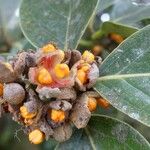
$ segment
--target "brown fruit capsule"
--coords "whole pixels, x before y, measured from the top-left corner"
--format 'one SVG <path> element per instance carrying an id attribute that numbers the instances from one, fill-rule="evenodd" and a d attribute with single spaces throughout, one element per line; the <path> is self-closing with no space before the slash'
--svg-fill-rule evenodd
<path id="1" fill-rule="evenodd" d="M 59 142 L 63 142 L 70 139 L 70 138 L 72 134 L 72 129 L 71 125 L 70 125 L 67 123 L 66 123 L 61 126 L 54 129 L 54 132 L 53 136 L 55 140 Z"/>
<path id="2" fill-rule="evenodd" d="M 0 81 L 1 83 L 5 83 L 14 82 L 17 78 L 13 70 L 11 65 L 7 63 L 0 62 Z"/>
<path id="3" fill-rule="evenodd" d="M 24 100 L 25 96 L 25 91 L 21 85 L 17 83 L 11 83 L 9 84 L 5 84 L 4 86 L 3 97 L 7 102 L 11 104 L 16 105 L 20 103 Z"/>

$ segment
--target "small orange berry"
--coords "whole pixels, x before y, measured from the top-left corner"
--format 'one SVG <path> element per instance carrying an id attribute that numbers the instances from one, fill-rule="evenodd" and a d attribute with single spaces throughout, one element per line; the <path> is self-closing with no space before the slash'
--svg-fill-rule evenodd
<path id="1" fill-rule="evenodd" d="M 52 79 L 50 73 L 48 72 L 49 71 L 44 68 L 43 68 L 39 70 L 37 80 L 38 78 L 38 82 L 41 84 L 46 84 L 44 85 L 51 84 L 52 83 Z"/>
<path id="2" fill-rule="evenodd" d="M 103 47 L 99 45 L 95 45 L 97 46 L 94 46 L 93 50 L 92 50 L 94 55 L 96 56 L 100 54 L 102 52 L 103 48 Z"/>
<path id="3" fill-rule="evenodd" d="M 36 129 L 32 131 L 29 133 L 29 141 L 34 144 L 39 144 L 43 142 L 44 140 L 44 133 L 38 129 Z"/>
<path id="4" fill-rule="evenodd" d="M 91 97 L 89 97 L 88 100 L 88 107 L 91 112 L 95 110 L 96 110 L 97 104 L 97 102 L 95 98 Z"/>
<path id="5" fill-rule="evenodd" d="M 88 79 L 87 80 L 87 75 L 85 71 L 81 69 L 80 68 L 77 72 L 77 77 L 83 85 L 84 84 L 86 83 Z"/>
<path id="6" fill-rule="evenodd" d="M 122 36 L 118 34 L 112 33 L 110 34 L 110 38 L 114 41 L 119 44 L 120 43 L 124 40 Z"/>
<path id="7" fill-rule="evenodd" d="M 87 51 L 85 51 L 82 56 L 82 59 L 88 63 L 92 63 L 94 61 L 95 57 L 91 52 Z"/>
<path id="8" fill-rule="evenodd" d="M 42 48 L 43 53 L 44 52 L 45 53 L 53 52 L 57 49 L 56 48 L 53 44 L 48 44 L 46 45 Z"/>
<path id="9" fill-rule="evenodd" d="M 53 109 L 50 111 L 49 110 L 50 116 L 50 117 L 53 121 L 57 123 L 60 122 L 64 121 L 65 117 L 65 112 L 61 110 L 57 110 Z"/>
<path id="10" fill-rule="evenodd" d="M 4 95 L 3 94 L 3 84 L 0 83 L 0 96 Z"/>
<path id="11" fill-rule="evenodd" d="M 83 70 L 85 72 L 89 71 L 90 67 L 91 66 L 87 63 L 85 63 L 81 65 L 81 70 Z"/>
<path id="12" fill-rule="evenodd" d="M 21 106 L 20 109 L 21 116 L 26 119 L 31 119 L 35 117 L 37 113 L 38 112 L 34 112 L 32 113 L 27 111 L 27 108 L 25 106 Z"/>
<path id="13" fill-rule="evenodd" d="M 69 76 L 70 72 L 69 68 L 67 64 L 57 64 L 54 69 L 54 70 L 56 77 L 57 77 L 61 79 L 66 77 Z"/>
<path id="14" fill-rule="evenodd" d="M 104 108 L 108 108 L 110 105 L 110 103 L 106 100 L 102 98 L 101 98 L 97 99 L 97 101 L 98 105 Z"/>

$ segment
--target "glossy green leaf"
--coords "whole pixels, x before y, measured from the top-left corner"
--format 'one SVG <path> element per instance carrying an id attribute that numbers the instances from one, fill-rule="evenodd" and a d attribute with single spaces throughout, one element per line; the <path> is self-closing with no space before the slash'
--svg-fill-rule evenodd
<path id="1" fill-rule="evenodd" d="M 104 61 L 100 67 L 100 77 L 97 82 L 95 86 L 95 90 L 97 91 L 105 98 L 115 107 L 121 111 L 125 113 L 131 117 L 149 126 L 150 126 L 150 26 L 147 26 L 134 34 L 128 38 L 113 51 Z"/>
<path id="2" fill-rule="evenodd" d="M 101 15 L 103 15 L 103 13 L 108 13 L 109 17 L 110 17 L 110 21 L 116 22 L 128 25 L 136 26 L 140 27 L 140 28 L 144 26 L 141 23 L 140 26 L 139 25 L 139 21 L 140 23 L 143 19 L 147 19 L 150 18 L 150 5 L 139 5 L 141 6 L 135 5 L 133 4 L 133 0 L 101 0 L 97 9 L 97 10 L 101 10 L 97 12 L 98 14 L 96 18 L 95 17 L 95 21 L 98 22 L 98 26 L 102 23 L 101 20 Z M 96 22 L 96 27 L 97 27 L 97 23 Z M 144 2 L 142 1 L 141 1 L 139 2 Z"/>
<path id="3" fill-rule="evenodd" d="M 109 22 L 104 22 L 100 28 L 97 32 L 93 34 L 92 38 L 95 39 L 99 39 L 101 36 L 106 35 L 106 36 L 110 33 L 115 33 L 120 35 L 124 38 L 126 38 L 138 30 L 139 29 L 130 26 L 122 25 L 117 23 L 111 22 L 107 21 Z"/>
<path id="4" fill-rule="evenodd" d="M 102 11 L 107 8 L 114 4 L 116 1 L 117 0 L 100 0 L 99 3 L 97 10 L 97 12 Z"/>
<path id="5" fill-rule="evenodd" d="M 134 23 L 138 22 L 146 18 L 150 18 L 150 5 L 146 5 L 142 6 L 134 5 L 131 0 L 117 0 L 117 1 L 113 7 L 112 12 L 111 10 L 110 16 L 111 20 L 114 20 L 112 21 L 117 22 L 125 24 L 130 24 L 130 25 Z"/>
<path id="6" fill-rule="evenodd" d="M 143 136 L 141 135 L 134 129 L 130 126 L 125 123 L 119 121 L 115 119 L 109 117 L 97 115 L 94 115 L 91 119 L 88 125 L 85 129 L 80 130 L 76 130 L 70 140 L 58 145 L 55 149 L 56 150 L 77 150 L 75 149 L 82 150 L 110 150 L 108 149 L 115 150 L 123 150 L 130 149 L 135 150 L 139 149 L 146 150 L 150 149 L 150 147 L 149 143 L 145 140 Z"/>
<path id="7" fill-rule="evenodd" d="M 115 108 L 111 106 L 110 107 L 106 109 L 107 108 L 97 107 L 96 111 L 94 111 L 94 115 L 96 114 L 110 116 L 108 117 L 112 117 L 121 121 L 125 122 L 133 127 L 139 132 L 150 142 L 150 135 L 149 133 L 150 127 L 146 126 L 143 124 L 142 124 L 138 121 L 133 119 L 127 115 L 120 111 L 119 111 Z"/>
<path id="8" fill-rule="evenodd" d="M 23 0 L 21 5 L 20 12 L 20 16 L 21 26 L 24 33 L 27 38 L 33 45 L 37 47 L 41 47 L 44 44 L 50 41 L 57 43 L 59 47 L 66 50 L 67 49 L 72 49 L 76 48 L 78 44 L 80 39 L 84 32 L 90 19 L 96 10 L 96 8 L 98 0 L 46 0 L 40 1 L 42 0 Z"/>

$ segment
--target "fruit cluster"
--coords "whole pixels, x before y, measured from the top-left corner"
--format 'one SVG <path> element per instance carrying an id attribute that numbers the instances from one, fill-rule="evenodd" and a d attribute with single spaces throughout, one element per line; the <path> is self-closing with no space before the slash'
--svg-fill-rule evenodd
<path id="1" fill-rule="evenodd" d="M 95 56 L 91 53 L 89 51 L 85 51 L 82 55 L 79 51 L 75 50 L 69 51 L 63 51 L 57 48 L 56 44 L 49 43 L 41 48 L 36 52 L 31 51 L 29 52 L 21 52 L 14 58 L 7 63 L 0 61 L 0 91 L 1 113 L 10 113 L 13 119 L 24 127 L 24 132 L 29 135 L 29 140 L 34 144 L 39 144 L 45 139 L 53 138 L 60 142 L 68 140 L 72 134 L 72 125 L 75 125 L 78 129 L 86 127 L 87 124 L 91 116 L 92 111 L 96 110 L 97 104 L 103 107 L 107 108 L 109 104 L 106 100 L 102 99 L 99 94 L 93 91 L 92 88 L 96 81 L 99 76 L 99 71 L 98 67 L 101 63 L 101 58 Z"/>

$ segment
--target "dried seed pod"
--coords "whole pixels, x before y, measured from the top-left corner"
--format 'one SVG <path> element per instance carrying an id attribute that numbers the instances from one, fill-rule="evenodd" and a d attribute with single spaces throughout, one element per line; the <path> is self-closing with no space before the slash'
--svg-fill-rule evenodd
<path id="1" fill-rule="evenodd" d="M 13 116 L 12 119 L 17 122 L 20 123 L 24 122 L 23 121 L 20 116 L 19 111 L 20 106 L 19 105 L 15 105 L 8 103 L 8 110 L 12 115 Z"/>
<path id="2" fill-rule="evenodd" d="M 86 91 L 86 89 L 88 89 L 92 88 L 96 81 L 99 76 L 99 70 L 96 63 L 95 62 L 93 63 L 89 66 L 84 66 L 80 69 L 77 71 L 77 75 L 75 80 L 76 84 L 76 88 L 80 90 L 81 91 Z M 77 65 L 80 66 L 80 64 Z M 83 71 L 86 70 L 88 71 Z"/>
<path id="3" fill-rule="evenodd" d="M 7 65 L 6 63 L 0 62 L 0 83 L 5 83 L 14 82 L 17 78 L 12 68 Z"/>
<path id="4" fill-rule="evenodd" d="M 86 127 L 87 123 L 88 123 L 91 116 L 91 113 L 88 107 L 88 96 L 86 94 L 82 94 L 77 100 L 76 104 L 73 106 L 73 108 L 70 118 L 71 120 L 78 129 Z"/>
<path id="5" fill-rule="evenodd" d="M 61 110 L 66 111 L 70 110 L 72 107 L 72 105 L 68 102 L 64 100 L 58 100 L 50 102 L 49 107 L 50 105 L 50 108 L 57 110 Z"/>
<path id="6" fill-rule="evenodd" d="M 76 50 L 72 50 L 71 53 L 71 57 L 69 65 L 71 67 L 77 62 L 81 59 L 81 53 L 80 52 Z"/>
<path id="7" fill-rule="evenodd" d="M 37 112 L 38 108 L 38 103 L 37 103 L 34 101 L 29 101 L 25 103 L 24 102 L 24 106 L 28 109 L 26 110 L 30 113 Z"/>
<path id="8" fill-rule="evenodd" d="M 8 83 L 10 84 L 5 84 L 4 86 L 3 97 L 8 103 L 16 105 L 20 103 L 24 100 L 25 96 L 25 91 L 21 85 L 17 83 Z"/>
<path id="9" fill-rule="evenodd" d="M 40 51 L 39 50 L 36 54 L 37 62 L 37 67 L 31 68 L 30 67 L 28 75 L 29 77 L 29 81 L 39 86 L 36 88 L 40 88 L 44 86 L 45 85 L 41 84 L 37 81 L 37 77 L 38 69 L 39 67 L 43 67 L 47 69 L 51 75 L 51 76 L 53 80 L 54 81 L 50 84 L 46 85 L 52 88 L 58 88 L 71 87 L 75 84 L 74 83 L 75 74 L 73 69 L 66 66 L 66 64 L 63 64 L 63 66 L 56 68 L 56 65 L 61 64 L 62 66 L 61 62 L 64 60 L 64 56 L 62 56 L 63 54 L 61 50 L 56 50 L 56 51 L 51 53 L 45 54 L 44 54 Z M 58 76 L 58 72 L 62 72 L 60 70 L 65 67 L 65 70 L 62 77 L 61 75 L 61 78 L 59 78 L 55 75 L 57 74 Z"/>
<path id="10" fill-rule="evenodd" d="M 53 136 L 55 140 L 59 142 L 63 142 L 69 139 L 70 139 L 70 138 L 72 134 L 72 128 L 70 124 L 68 123 L 67 123 L 63 125 L 54 129 L 54 135 Z"/>
<path id="11" fill-rule="evenodd" d="M 43 120 L 41 120 L 38 125 L 40 129 L 45 135 L 45 139 L 47 140 L 51 137 L 49 136 L 52 136 L 54 132 L 53 131 L 51 127 L 46 121 L 45 119 Z"/>
<path id="12" fill-rule="evenodd" d="M 40 48 L 39 51 L 36 52 L 36 60 L 37 64 L 41 64 L 47 68 L 47 67 L 50 68 L 48 67 L 53 67 L 57 64 L 62 62 L 64 59 L 64 52 L 61 50 L 57 50 L 53 52 L 47 54 L 43 53 L 43 52 Z M 47 64 L 48 61 L 50 64 Z"/>
<path id="13" fill-rule="evenodd" d="M 75 92 L 74 88 L 62 88 L 60 89 L 61 93 L 57 96 L 58 99 L 71 100 L 75 100 L 76 98 L 76 90 Z"/>
<path id="14" fill-rule="evenodd" d="M 71 57 L 71 51 L 69 50 L 67 51 L 64 52 L 65 57 L 64 55 L 65 58 L 64 58 L 63 62 L 68 65 L 70 61 Z"/>
<path id="15" fill-rule="evenodd" d="M 20 76 L 24 71 L 26 63 L 25 60 L 27 53 L 28 52 L 21 52 L 23 53 L 19 53 L 18 56 L 18 57 L 15 63 L 14 64 L 14 71 L 17 76 Z"/>
<path id="16" fill-rule="evenodd" d="M 15 62 L 13 63 L 14 69 L 15 74 L 19 77 L 21 74 L 25 72 L 26 69 L 28 73 L 28 68 L 30 67 L 34 67 L 36 64 L 35 54 L 31 52 L 26 53 L 28 52 L 22 52 L 18 54 L 18 57 L 17 57 Z"/>
<path id="17" fill-rule="evenodd" d="M 32 118 L 34 122 L 34 124 L 38 124 L 37 123 L 41 118 L 42 114 L 44 114 L 43 109 L 43 104 L 39 99 L 36 94 L 31 88 L 29 91 L 28 97 L 27 95 L 27 100 L 22 107 L 23 108 L 22 110 L 24 111 L 20 111 L 23 118 Z"/>
<path id="18" fill-rule="evenodd" d="M 40 99 L 43 100 L 51 98 L 56 98 L 61 92 L 59 88 L 53 88 L 47 87 L 43 87 L 41 88 L 37 88 L 36 90 L 39 94 Z"/>
<path id="19" fill-rule="evenodd" d="M 36 65 L 36 58 L 34 53 L 32 52 L 28 53 L 27 54 L 25 60 L 26 64 L 26 68 L 27 66 L 28 68 L 31 67 L 35 67 Z"/>
<path id="20" fill-rule="evenodd" d="M 47 87 L 43 87 L 41 88 L 37 88 L 36 90 L 39 94 L 40 99 L 43 100 L 53 98 L 61 99 L 70 100 L 75 100 L 76 98 L 76 90 L 75 92 L 74 88 L 53 88 Z"/>
<path id="21" fill-rule="evenodd" d="M 91 66 L 90 70 L 89 71 L 88 76 L 89 82 L 87 86 L 88 89 L 92 88 L 93 86 L 96 82 L 96 81 L 99 76 L 99 69 L 95 63 L 94 62 Z"/>

